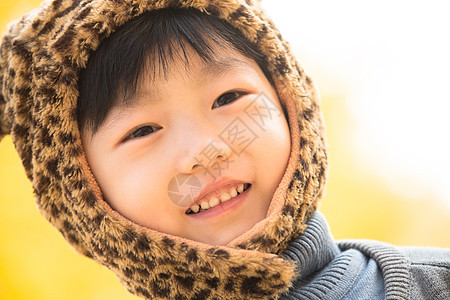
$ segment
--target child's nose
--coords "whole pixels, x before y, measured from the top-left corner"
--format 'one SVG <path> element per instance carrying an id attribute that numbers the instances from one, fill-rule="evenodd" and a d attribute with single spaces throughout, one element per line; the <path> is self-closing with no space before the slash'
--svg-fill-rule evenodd
<path id="1" fill-rule="evenodd" d="M 232 153 L 231 147 L 224 141 L 217 136 L 214 138 L 208 138 L 196 137 L 195 140 L 190 141 L 181 149 L 177 166 L 179 173 L 186 174 L 192 173 L 196 168 L 203 168 L 210 169 L 213 165 L 218 163 L 220 164 L 229 159 Z"/>

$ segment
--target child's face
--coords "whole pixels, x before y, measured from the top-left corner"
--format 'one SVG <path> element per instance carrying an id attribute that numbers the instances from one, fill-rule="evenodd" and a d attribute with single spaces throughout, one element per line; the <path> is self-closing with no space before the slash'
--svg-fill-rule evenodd
<path id="1" fill-rule="evenodd" d="M 81 133 L 89 165 L 107 201 L 111 207 L 127 218 L 143 226 L 162 232 L 214 245 L 225 245 L 251 228 L 265 217 L 273 195 L 285 171 L 290 151 L 290 140 L 289 129 L 276 92 L 256 63 L 235 51 L 216 48 L 216 62 L 206 64 L 192 51 L 187 52 L 190 61 L 188 69 L 181 59 L 176 58 L 169 70 L 168 76 L 154 79 L 142 78 L 140 86 L 129 105 L 114 107 L 92 138 L 89 131 Z M 229 197 L 234 196 L 236 188 L 242 188 L 242 184 L 251 184 L 250 188 L 227 201 Z M 194 203 L 205 207 L 214 206 L 203 212 L 186 214 L 198 208 Z M 204 197 L 198 202 L 198 196 Z"/>

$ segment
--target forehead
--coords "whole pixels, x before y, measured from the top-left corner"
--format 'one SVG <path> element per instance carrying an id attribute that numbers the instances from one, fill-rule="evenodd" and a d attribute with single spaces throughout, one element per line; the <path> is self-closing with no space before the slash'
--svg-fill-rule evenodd
<path id="1" fill-rule="evenodd" d="M 160 101 L 161 97 L 157 97 L 161 86 L 168 83 L 170 78 L 176 77 L 181 79 L 188 85 L 199 85 L 204 84 L 220 77 L 233 76 L 250 72 L 256 72 L 260 71 L 259 66 L 251 59 L 246 57 L 234 49 L 227 49 L 216 47 L 214 53 L 206 59 L 202 59 L 193 49 L 187 49 L 184 53 L 181 49 L 163 68 L 160 63 L 155 62 L 156 58 L 149 57 L 147 64 L 140 76 L 135 91 L 124 96 L 118 107 L 120 109 L 128 108 L 139 102 L 145 98 L 146 101 Z M 148 97 L 149 94 L 157 95 L 155 97 Z"/>

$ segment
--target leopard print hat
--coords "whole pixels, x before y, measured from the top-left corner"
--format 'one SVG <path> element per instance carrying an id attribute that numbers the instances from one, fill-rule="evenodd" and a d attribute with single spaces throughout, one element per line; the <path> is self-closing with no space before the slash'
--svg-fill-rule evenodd
<path id="1" fill-rule="evenodd" d="M 58 229 L 73 248 L 112 270 L 130 292 L 145 298 L 192 299 L 250 299 L 273 298 L 289 288 L 298 271 L 293 262 L 278 256 L 288 243 L 305 229 L 305 222 L 315 209 L 323 191 L 327 170 L 326 146 L 319 102 L 312 83 L 294 58 L 288 45 L 255 0 L 54 0 L 44 2 L 41 6 L 10 25 L 1 42 L 0 65 L 0 138 L 10 133 L 33 188 L 38 209 L 49 222 Z M 291 153 L 286 171 L 274 195 L 265 219 L 226 246 L 212 246 L 148 229 L 130 221 L 113 210 L 103 199 L 98 186 L 87 165 L 78 128 L 76 112 L 79 71 L 86 67 L 90 53 L 98 47 L 102 40 L 130 19 L 147 11 L 169 7 L 196 9 L 224 20 L 240 31 L 267 57 L 269 71 L 273 77 L 278 95 L 286 110 L 291 134 Z"/>

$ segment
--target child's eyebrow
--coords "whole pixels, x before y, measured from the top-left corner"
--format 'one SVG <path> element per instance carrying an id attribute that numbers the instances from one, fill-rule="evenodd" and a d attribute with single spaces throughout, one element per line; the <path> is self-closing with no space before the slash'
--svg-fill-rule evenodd
<path id="1" fill-rule="evenodd" d="M 250 63 L 242 59 L 235 58 L 223 57 L 224 58 L 211 60 L 206 61 L 204 66 L 202 70 L 203 77 L 210 78 L 209 76 L 221 76 L 231 73 L 235 73 L 241 70 L 246 70 L 255 68 Z"/>

